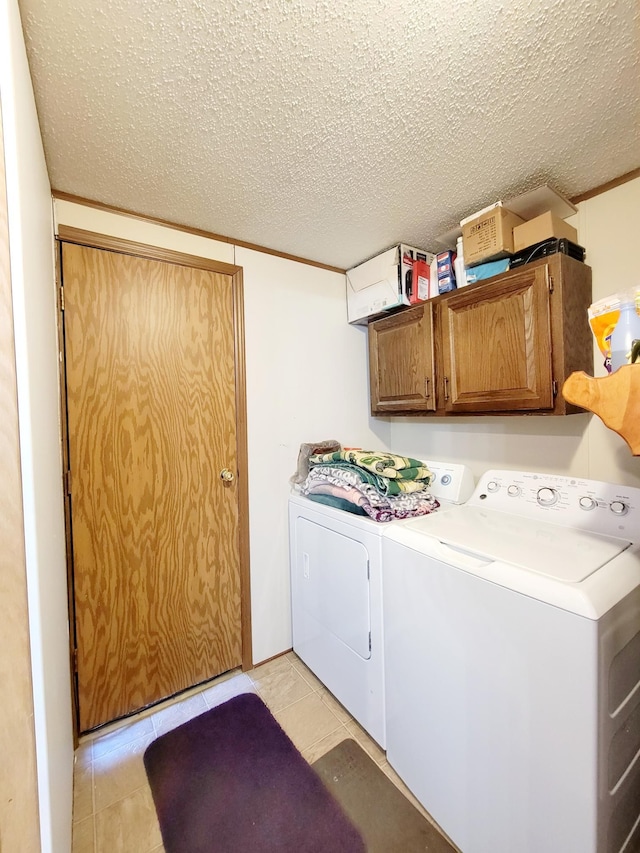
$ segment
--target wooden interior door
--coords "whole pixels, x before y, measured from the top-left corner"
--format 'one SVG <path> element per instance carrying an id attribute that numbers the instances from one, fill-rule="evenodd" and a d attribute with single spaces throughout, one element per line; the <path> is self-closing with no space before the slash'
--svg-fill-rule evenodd
<path id="1" fill-rule="evenodd" d="M 230 275 L 63 242 L 62 267 L 68 444 L 79 726 L 82 733 L 240 665 L 242 658 L 241 594 L 238 531 L 236 392 L 233 280 Z M 220 478 L 224 468 L 234 476 L 233 481 Z"/>

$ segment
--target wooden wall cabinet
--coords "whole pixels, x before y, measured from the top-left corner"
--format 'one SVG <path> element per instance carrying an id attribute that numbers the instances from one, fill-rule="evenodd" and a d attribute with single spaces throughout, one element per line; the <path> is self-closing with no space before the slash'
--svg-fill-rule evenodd
<path id="1" fill-rule="evenodd" d="M 593 343 L 586 312 L 591 302 L 591 268 L 565 255 L 558 254 L 369 323 L 369 357 L 372 415 L 431 414 L 435 415 L 541 413 L 561 415 L 583 411 L 563 398 L 559 391 L 565 379 L 575 370 L 593 371 Z"/>
<path id="2" fill-rule="evenodd" d="M 434 305 L 432 300 L 408 310 L 380 319 L 369 325 L 369 356 L 371 391 L 371 399 L 377 401 L 373 413 L 436 412 L 435 360 L 434 355 Z"/>

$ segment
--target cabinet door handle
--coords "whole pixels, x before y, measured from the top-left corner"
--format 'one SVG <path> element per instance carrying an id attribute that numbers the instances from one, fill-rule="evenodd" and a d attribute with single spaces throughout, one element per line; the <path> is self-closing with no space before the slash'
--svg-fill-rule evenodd
<path id="1" fill-rule="evenodd" d="M 449 400 L 449 392 L 448 388 L 449 384 L 449 380 L 448 377 L 444 377 L 444 400 L 447 401 Z"/>
<path id="2" fill-rule="evenodd" d="M 431 396 L 429 388 L 430 379 L 428 376 L 425 380 L 425 398 L 428 398 L 427 399 Z"/>

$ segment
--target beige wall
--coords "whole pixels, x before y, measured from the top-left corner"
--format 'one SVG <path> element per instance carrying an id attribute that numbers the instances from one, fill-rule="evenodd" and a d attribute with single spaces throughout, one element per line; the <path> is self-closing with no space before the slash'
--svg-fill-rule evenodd
<path id="1" fill-rule="evenodd" d="M 39 849 L 39 816 L 36 772 L 35 739 L 27 599 L 26 569 L 19 446 L 17 396 L 12 308 L 9 245 L 2 125 L 0 117 L 0 408 L 3 414 L 0 424 L 0 474 L 3 486 L 0 496 L 0 597 L 4 615 L 0 623 L 0 682 L 3 687 L 3 698 L 0 707 L 0 749 L 5 769 L 0 776 L 0 849 L 34 851 Z M 19 772 L 6 772 L 9 767 L 19 768 Z"/>
<path id="2" fill-rule="evenodd" d="M 334 438 L 348 445 L 388 446 L 390 425 L 368 418 L 367 330 L 346 324 L 345 276 L 264 253 L 186 234 L 181 231 L 65 201 L 55 201 L 55 222 L 241 265 L 245 295 L 245 348 L 246 352 L 253 652 L 254 662 L 265 660 L 291 647 L 291 635 L 287 515 L 288 479 L 295 469 L 300 443 Z"/>
<path id="3" fill-rule="evenodd" d="M 136 218 L 115 214 L 99 209 L 60 200 L 56 200 L 54 204 L 56 222 L 68 226 L 136 241 L 142 243 L 233 264 L 234 247 L 228 243 L 206 238 Z"/>
<path id="4" fill-rule="evenodd" d="M 632 456 L 624 440 L 604 426 L 597 416 L 589 414 L 579 414 L 560 418 L 538 416 L 446 418 L 436 422 L 417 418 L 396 418 L 391 421 L 391 445 L 394 450 L 420 457 L 455 461 L 469 464 L 477 478 L 489 467 L 561 473 L 640 486 L 640 458 Z M 576 215 L 570 220 L 578 230 L 579 241 L 587 250 L 586 260 L 593 269 L 593 300 L 640 282 L 634 250 L 640 238 L 640 179 L 636 179 L 582 203 Z M 596 375 L 603 375 L 602 358 L 594 343 Z"/>
<path id="5" fill-rule="evenodd" d="M 631 457 L 622 439 L 605 429 L 595 416 L 449 419 L 437 423 L 412 419 L 370 419 L 367 398 L 366 330 L 347 326 L 343 276 L 129 218 L 61 202 L 56 205 L 58 222 L 242 265 L 245 269 L 251 527 L 252 603 L 254 614 L 254 660 L 261 661 L 291 646 L 286 507 L 288 483 L 300 442 L 334 437 L 346 444 L 392 449 L 413 455 L 467 462 L 477 475 L 489 467 L 500 466 L 564 472 L 640 485 L 640 460 Z M 17 0 L 0 0 L 0 92 L 7 144 L 9 212 L 26 551 L 26 561 L 34 705 L 26 694 L 24 620 L 16 622 L 22 668 L 18 714 L 34 715 L 42 850 L 66 853 L 71 847 L 72 747 L 57 374 L 49 186 L 20 26 Z M 635 181 L 581 204 L 576 222 L 594 272 L 594 299 L 638 279 L 629 247 L 636 248 L 640 201 L 640 181 Z M 5 749 L 4 779 L 28 775 L 30 759 L 8 769 Z M 13 594 L 20 596 L 20 576 Z"/>
<path id="6" fill-rule="evenodd" d="M 349 326 L 346 321 L 345 276 L 246 249 L 236 249 L 236 262 L 244 268 L 250 482 L 250 513 L 252 577 L 252 609 L 255 661 L 263 660 L 291 647 L 287 501 L 290 489 L 288 479 L 295 470 L 300 443 L 333 438 L 346 445 L 388 447 L 389 425 L 369 418 L 366 328 Z"/>
<path id="7" fill-rule="evenodd" d="M 246 342 L 252 604 L 254 637 L 253 654 L 257 663 L 291 646 L 286 502 L 289 476 L 294 469 L 300 442 L 334 438 L 347 445 L 386 448 L 425 458 L 459 461 L 469 465 L 477 477 L 490 466 L 566 473 L 640 485 L 640 461 L 630 455 L 623 440 L 602 426 L 598 419 L 586 413 L 558 419 L 538 416 L 450 418 L 434 421 L 415 419 L 373 419 L 369 415 L 366 329 L 346 324 L 344 276 L 306 265 L 69 202 L 55 202 L 56 222 L 238 264 L 244 268 Z M 594 271 L 594 299 L 611 291 L 605 259 L 614 231 L 619 234 L 618 244 L 628 242 L 640 201 L 640 181 L 631 182 L 581 205 L 576 221 Z M 633 274 L 630 260 L 622 255 L 616 279 L 630 281 Z"/>
<path id="8" fill-rule="evenodd" d="M 65 547 L 60 436 L 55 280 L 53 257 L 53 227 L 50 188 L 16 0 L 0 0 L 0 86 L 4 132 L 15 347 L 23 508 L 38 788 L 42 851 L 68 852 L 71 836 L 73 756 Z M 24 774 L 27 768 L 9 765 L 3 755 L 3 774 Z"/>
<path id="9" fill-rule="evenodd" d="M 569 221 L 578 229 L 579 241 L 587 248 L 587 260 L 593 271 L 593 301 L 621 290 L 640 286 L 640 273 L 635 252 L 640 244 L 640 177 L 580 204 L 578 214 Z M 628 446 L 620 436 L 605 427 L 597 416 L 591 414 L 585 436 L 588 449 L 586 474 L 592 478 L 640 486 L 640 458 L 631 456 Z M 598 376 L 606 375 L 601 354 L 594 342 L 594 373 Z"/>

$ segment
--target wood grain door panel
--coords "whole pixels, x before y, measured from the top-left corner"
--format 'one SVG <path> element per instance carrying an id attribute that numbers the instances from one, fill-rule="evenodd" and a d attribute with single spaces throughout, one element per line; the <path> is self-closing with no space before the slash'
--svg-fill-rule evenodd
<path id="1" fill-rule="evenodd" d="M 241 606 L 236 482 L 226 483 L 219 478 L 221 469 L 237 470 L 233 297 L 231 276 L 72 244 L 63 244 L 63 279 L 65 294 L 65 348 L 80 731 L 85 731 L 150 704 L 241 664 Z"/>
<path id="2" fill-rule="evenodd" d="M 552 409 L 554 404 L 552 367 L 551 322 L 547 266 L 540 266 L 511 277 L 502 284 L 496 283 L 484 292 L 481 287 L 457 294 L 444 302 L 441 308 L 443 320 L 443 349 L 445 368 L 443 395 L 447 412 L 541 410 Z"/>
<path id="3" fill-rule="evenodd" d="M 434 411 L 436 407 L 435 394 L 434 365 L 433 305 L 424 304 L 384 319 L 380 319 L 369 325 L 369 357 L 371 384 L 371 404 L 373 413 L 392 413 L 396 411 Z"/>

